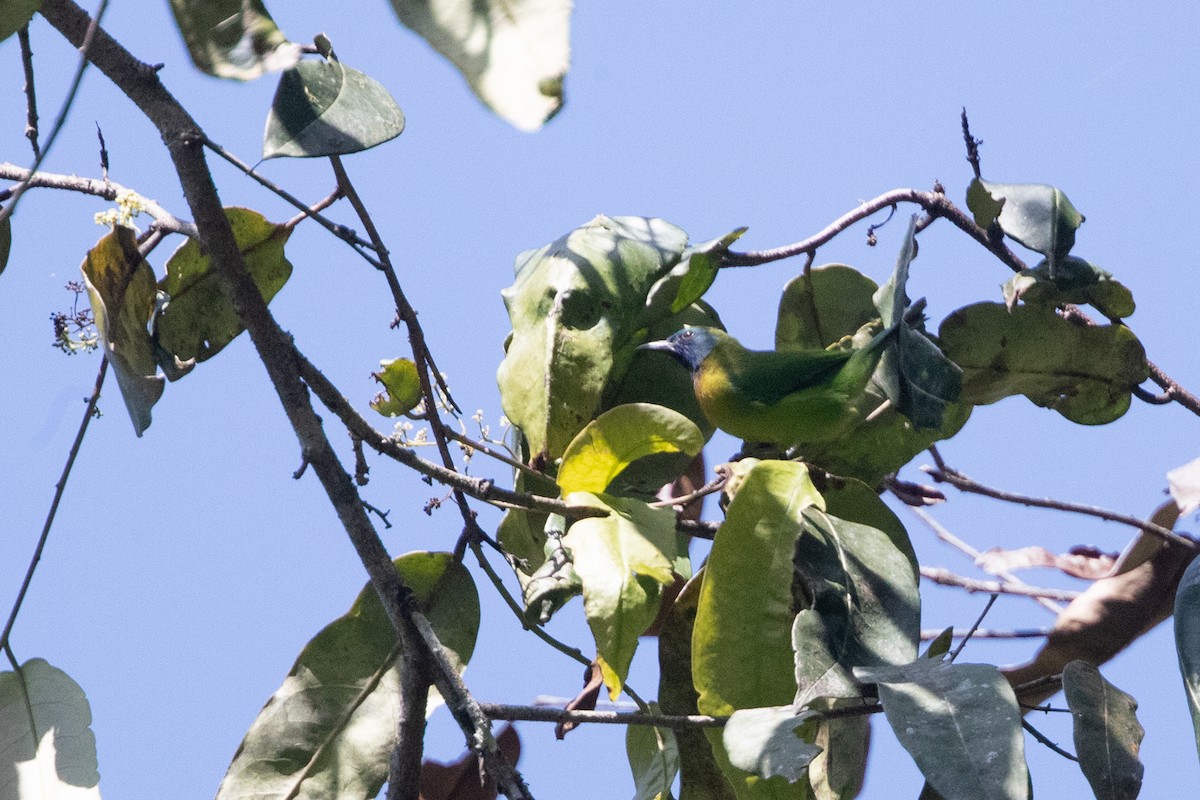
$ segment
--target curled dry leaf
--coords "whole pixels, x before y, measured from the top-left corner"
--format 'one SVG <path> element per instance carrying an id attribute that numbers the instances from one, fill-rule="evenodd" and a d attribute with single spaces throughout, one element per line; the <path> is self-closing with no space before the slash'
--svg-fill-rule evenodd
<path id="1" fill-rule="evenodd" d="M 988 573 L 996 575 L 1017 570 L 1038 567 L 1055 568 L 1073 577 L 1090 580 L 1102 578 L 1110 574 L 1117 559 L 1115 554 L 1100 552 L 1097 548 L 1083 547 L 1073 548 L 1069 553 L 1055 554 L 1038 545 L 1010 550 L 992 548 L 980 554 L 976 559 L 975 564 Z"/>

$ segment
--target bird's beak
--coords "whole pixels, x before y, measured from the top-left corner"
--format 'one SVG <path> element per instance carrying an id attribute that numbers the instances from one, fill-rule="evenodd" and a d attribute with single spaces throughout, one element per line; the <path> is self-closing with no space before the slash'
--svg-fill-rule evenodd
<path id="1" fill-rule="evenodd" d="M 654 350 L 667 352 L 671 353 L 675 350 L 672 344 L 669 340 L 657 340 L 640 345 L 635 349 L 640 350 Z"/>

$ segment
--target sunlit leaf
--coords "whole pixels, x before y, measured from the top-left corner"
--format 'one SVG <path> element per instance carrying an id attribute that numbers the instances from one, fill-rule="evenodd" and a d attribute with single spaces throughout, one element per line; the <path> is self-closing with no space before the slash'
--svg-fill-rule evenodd
<path id="1" fill-rule="evenodd" d="M 1085 661 L 1077 660 L 1067 664 L 1062 673 L 1063 690 L 1074 721 L 1074 742 L 1080 766 L 1098 800 L 1133 800 L 1140 792 L 1144 768 L 1137 756 L 1145 732 L 1135 715 L 1137 703 L 1131 696 L 1109 683 L 1095 666 Z"/>
<path id="2" fill-rule="evenodd" d="M 267 72 L 287 69 L 295 65 L 300 57 L 300 47 L 288 41 L 270 16 L 261 0 L 171 0 L 171 8 L 195 66 L 203 72 L 217 77 L 241 80 L 252 80 Z"/>
<path id="3" fill-rule="evenodd" d="M 211 260 L 196 240 L 189 239 L 176 250 L 166 263 L 166 275 L 159 283 L 159 287 L 170 298 L 155 320 L 156 340 L 162 349 L 183 363 L 192 360 L 201 362 L 213 357 L 242 332 L 243 327 L 218 275 L 213 269 Z M 269 222 L 258 212 L 248 209 L 232 207 L 225 209 L 238 247 L 244 258 L 246 267 L 265 301 L 269 302 L 288 280 L 293 267 L 283 253 L 292 229 Z"/>
<path id="4" fill-rule="evenodd" d="M 894 732 L 931 785 L 947 800 L 1028 800 L 1028 770 L 1025 763 L 1021 713 L 1011 686 L 993 665 L 945 663 L 924 659 L 905 666 L 858 669 L 854 673 L 860 680 L 876 683 L 884 712 Z"/>
<path id="5" fill-rule="evenodd" d="M 1146 380 L 1147 368 L 1144 349 L 1132 332 L 1124 326 L 1077 326 L 1041 307 L 1019 306 L 1010 311 L 1001 304 L 977 303 L 958 310 L 943 322 L 938 335 L 945 353 L 963 369 L 962 401 L 984 405 L 1014 394 L 1024 394 L 1036 404 L 1056 410 L 1068 419 L 1081 424 L 1103 424 L 1119 418 L 1129 408 L 1131 389 Z"/>
<path id="6" fill-rule="evenodd" d="M 411 359 L 400 358 L 380 361 L 381 371 L 371 374 L 386 390 L 371 402 L 371 407 L 382 415 L 390 417 L 401 416 L 415 408 L 421 401 L 421 387 L 415 363 Z"/>
<path id="7" fill-rule="evenodd" d="M 516 282 L 502 293 L 514 329 L 497 375 L 505 414 L 526 436 L 531 456 L 559 457 L 576 434 L 597 414 L 607 388 L 620 382 L 644 339 L 637 339 L 647 292 L 653 283 L 678 262 L 687 243 L 686 232 L 660 219 L 600 216 L 555 241 L 518 257 Z"/>
<path id="8" fill-rule="evenodd" d="M 1200 754 L 1200 560 L 1194 560 L 1186 569 L 1177 589 L 1174 606 L 1175 638 L 1179 663 L 1195 733 L 1197 750 Z"/>
<path id="9" fill-rule="evenodd" d="M 626 750 L 635 785 L 635 800 L 668 800 L 671 796 L 671 788 L 679 769 L 679 754 L 673 730 L 645 725 L 628 725 L 626 729 Z M 659 713 L 658 704 L 651 704 L 652 712 Z"/>
<path id="10" fill-rule="evenodd" d="M 563 498 L 570 504 L 604 509 L 610 512 L 607 516 L 583 518 L 572 523 L 564 540 L 572 555 L 575 570 L 582 582 L 585 613 L 594 638 L 605 683 L 613 700 L 619 695 L 637 646 L 638 638 L 658 615 L 663 587 L 674 582 L 672 563 L 675 554 L 674 513 L 669 509 L 655 509 L 638 500 L 576 492 Z"/>
<path id="11" fill-rule="evenodd" d="M 263 159 L 278 157 L 312 157 L 348 154 L 368 149 L 396 137 L 404 130 L 405 122 L 403 112 L 387 90 L 372 78 L 335 60 L 304 60 L 281 76 L 267 120 L 263 143 Z"/>
<path id="12" fill-rule="evenodd" d="M 1054 307 L 1065 304 L 1091 304 L 1106 316 L 1121 318 L 1130 316 L 1136 310 L 1131 291 L 1114 279 L 1111 274 L 1078 257 L 1068 256 L 1058 261 L 1052 277 L 1048 261 L 1044 260 L 1031 269 L 1022 270 L 1002 286 L 1005 301 L 1010 309 L 1019 301 L 1028 304 Z"/>
<path id="13" fill-rule="evenodd" d="M 391 0 L 402 23 L 423 37 L 458 68 L 478 97 L 501 117 L 517 128 L 526 131 L 538 130 L 563 105 L 563 81 L 569 65 L 569 22 L 571 2 L 564 0 Z"/>
<path id="14" fill-rule="evenodd" d="M 28 23 L 41 6 L 41 0 L 7 0 L 0 4 L 0 41 L 7 39 Z"/>
<path id="15" fill-rule="evenodd" d="M 662 317 L 678 313 L 699 300 L 713 283 L 729 246 L 748 230 L 743 226 L 723 236 L 686 249 L 679 263 L 653 285 L 648 294 L 645 322 L 649 324 Z"/>
<path id="16" fill-rule="evenodd" d="M 0 762 L 7 773 L 0 782 L 0 797 L 15 800 L 100 800 L 99 779 L 95 737 L 90 727 L 92 721 L 90 705 L 81 687 L 65 673 L 39 657 L 25 662 L 19 671 L 0 672 Z"/>
<path id="17" fill-rule="evenodd" d="M 779 776 L 792 784 L 804 778 L 810 761 L 822 751 L 801 737 L 800 728 L 809 728 L 809 738 L 813 737 L 819 720 L 814 712 L 808 711 L 797 713 L 793 706 L 782 706 L 734 710 L 723 730 L 723 742 L 731 764 L 741 770 L 755 774 L 765 779 Z"/>
<path id="18" fill-rule="evenodd" d="M 1167 479 L 1170 493 L 1178 507 L 1180 515 L 1187 515 L 1200 508 L 1200 457 L 1167 473 Z"/>
<path id="19" fill-rule="evenodd" d="M 1049 263 L 1049 275 L 1055 276 L 1057 263 L 1067 256 L 1075 241 L 1075 232 L 1085 219 L 1058 188 L 1041 184 L 1002 184 L 988 182 L 975 178 L 969 186 L 967 196 L 968 208 L 973 212 L 977 224 L 985 228 L 998 221 L 1004 233 L 1028 248 L 1042 254 Z"/>
<path id="20" fill-rule="evenodd" d="M 680 474 L 704 446 L 704 437 L 694 423 L 681 414 L 665 407 L 647 404 L 629 404 L 610 409 L 591 422 L 576 436 L 564 453 L 557 480 L 564 495 L 579 491 L 597 493 L 610 491 L 610 485 L 619 480 L 624 487 L 636 488 L 650 494 Z M 635 476 L 630 474 L 639 464 L 656 455 L 660 456 L 648 472 Z"/>
<path id="21" fill-rule="evenodd" d="M 218 800 L 240 800 L 247 797 L 327 797 L 345 800 L 374 798 L 387 777 L 399 709 L 400 655 L 395 633 L 372 586 L 365 586 L 348 613 L 323 629 L 305 647 L 280 689 L 271 697 L 244 738 L 217 794 Z M 479 626 L 479 601 L 470 573 L 448 553 L 415 552 L 396 558 L 396 567 L 460 672 L 472 655 Z M 430 708 L 440 699 L 431 689 Z"/>
<path id="22" fill-rule="evenodd" d="M 162 395 L 165 379 L 158 374 L 152 341 L 147 326 L 155 307 L 156 289 L 153 272 L 138 252 L 135 236 L 131 228 L 116 225 L 112 232 L 103 237 L 88 253 L 81 266 L 98 333 L 115 374 L 128 412 L 139 438 L 151 423 L 151 409 Z"/>
<path id="23" fill-rule="evenodd" d="M 862 326 L 878 316 L 872 297 L 878 287 L 874 281 L 851 267 L 840 264 L 829 264 L 815 268 L 791 280 L 786 286 L 780 300 L 775 336 L 776 350 L 809 350 L 827 347 L 848 336 L 853 336 Z"/>

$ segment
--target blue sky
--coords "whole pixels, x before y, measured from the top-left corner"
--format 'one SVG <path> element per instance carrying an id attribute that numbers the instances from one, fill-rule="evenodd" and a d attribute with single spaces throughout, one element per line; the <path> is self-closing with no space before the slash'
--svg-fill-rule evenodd
<path id="1" fill-rule="evenodd" d="M 343 61 L 382 81 L 404 108 L 409 127 L 398 140 L 345 161 L 382 228 L 436 356 L 461 404 L 496 424 L 501 413 L 494 378 L 508 324 L 498 292 L 511 282 L 513 257 L 603 213 L 661 216 L 703 241 L 746 224 L 746 249 L 799 241 L 860 202 L 892 188 L 942 185 L 961 203 L 969 178 L 957 115 L 967 107 L 990 180 L 1057 184 L 1087 217 L 1074 249 L 1131 287 L 1139 309 L 1129 322 L 1154 360 L 1186 386 L 1200 389 L 1192 274 L 1196 251 L 1190 188 L 1198 177 L 1193 99 L 1200 72 L 1193 41 L 1200 11 L 1176 4 L 1007 3 L 1003 7 L 779 4 L 766 8 L 680 2 L 582 4 L 573 17 L 573 62 L 565 110 L 539 134 L 519 134 L 484 110 L 449 66 L 397 23 L 387 3 L 374 1 L 336 15 L 313 4 L 271 4 L 278 23 L 296 41 L 326 31 Z M 20 659 L 43 656 L 78 679 L 92 699 L 104 794 L 114 797 L 209 796 L 215 789 L 242 735 L 309 637 L 350 605 L 365 578 L 313 476 L 291 480 L 301 455 L 252 348 L 244 338 L 167 390 L 143 439 L 136 439 L 112 383 L 86 442 L 43 562 L 11 641 Z M 0 433 L 6 464 L 0 488 L 0 603 L 15 595 L 97 368 L 98 356 L 65 357 L 50 348 L 49 314 L 71 303 L 63 287 L 102 230 L 91 222 L 99 200 L 44 191 L 27 194 L 15 219 L 14 255 L 0 281 L 0 406 L 10 420 Z M 1015 397 L 978 410 L 964 431 L 941 449 L 952 465 L 994 486 L 1147 514 L 1163 499 L 1166 471 L 1196 457 L 1196 418 L 1180 408 L 1139 405 L 1111 426 L 1085 429 Z M 368 376 L 379 360 L 407 354 L 381 277 L 314 226 L 301 226 L 288 246 L 295 273 L 271 308 L 304 350 L 363 409 L 376 389 Z M 255 161 L 274 82 L 222 83 L 192 70 L 165 4 L 116 1 L 105 26 L 144 61 L 165 63 L 161 76 L 215 140 Z M 96 124 L 105 131 L 113 178 L 185 216 L 187 212 L 157 134 L 93 71 L 45 170 L 97 175 Z M 1140 702 L 1146 797 L 1176 796 L 1200 776 L 1168 624 L 1102 670 Z M 484 631 L 466 679 L 481 700 L 516 703 L 576 693 L 580 669 L 527 635 L 484 588 Z M 632 793 L 620 730 L 585 728 L 556 743 L 550 727 L 524 723 L 522 768 L 536 796 L 613 797 Z M 1039 544 L 1056 552 L 1081 542 L 1120 551 L 1130 531 L 1050 512 L 1025 511 L 950 491 L 936 518 L 979 548 Z M 923 234 L 909 293 L 926 297 L 935 322 L 966 302 L 997 298 L 1007 270 L 941 222 Z M 376 459 L 366 500 L 393 513 L 383 540 L 395 552 L 451 548 L 461 526 L 451 509 L 420 513 L 432 490 L 407 471 Z M 751 346 L 770 346 L 779 290 L 803 265 L 787 262 L 721 274 L 710 296 L 730 330 Z M 17 44 L 0 45 L 1 161 L 27 162 Z M 904 225 L 893 221 L 870 249 L 860 226 L 821 250 L 816 263 L 846 261 L 881 281 L 891 269 Z M 880 724 L 864 798 L 917 796 L 921 778 Z M 61 97 L 71 50 L 39 19 L 32 27 L 44 127 Z M 1077 768 L 1029 741 L 1035 787 L 1066 798 L 1091 796 Z M 322 161 L 275 160 L 262 171 L 305 198 L 324 197 L 334 180 Z M 985 599 L 926 586 L 925 626 L 969 625 Z M 223 199 L 286 220 L 291 209 L 222 164 L 213 165 Z M 1033 603 L 1009 597 L 988 618 L 989 627 L 1043 627 L 1052 619 Z M 901 510 L 922 562 L 977 574 Z M 455 758 L 461 740 L 444 710 L 431 722 L 430 755 Z M 1033 645 L 980 643 L 965 651 L 968 660 L 1018 663 Z M 552 632 L 588 649 L 578 602 L 552 623 Z M 654 694 L 653 642 L 644 642 L 630 680 L 645 694 Z M 1065 718 L 1033 720 L 1071 750 Z M 1051 574 L 1029 573 L 1030 583 L 1071 585 Z M 717 439 L 713 460 L 732 454 L 733 442 Z"/>

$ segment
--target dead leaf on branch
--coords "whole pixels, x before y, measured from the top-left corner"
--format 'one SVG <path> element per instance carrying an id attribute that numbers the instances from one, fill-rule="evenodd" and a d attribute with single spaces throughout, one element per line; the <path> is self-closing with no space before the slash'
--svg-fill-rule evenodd
<path id="1" fill-rule="evenodd" d="M 1096 547 L 1078 546 L 1063 554 L 1055 554 L 1038 545 L 1009 550 L 995 547 L 980 554 L 976 559 L 976 565 L 990 574 L 997 575 L 1021 569 L 1040 567 L 1057 569 L 1073 577 L 1089 580 L 1103 578 L 1110 574 L 1117 559 L 1116 554 L 1102 552 Z"/>
<path id="2" fill-rule="evenodd" d="M 1029 663 L 1002 671 L 1014 687 L 1061 673 L 1068 662 L 1081 659 L 1099 667 L 1172 614 L 1177 587 L 1185 569 L 1197 555 L 1198 547 L 1167 541 L 1144 532 L 1127 549 L 1109 576 L 1098 579 L 1060 614 L 1042 648 Z M 1057 692 L 1057 683 L 1041 686 L 1020 696 L 1022 703 L 1039 704 Z M 1174 503 L 1168 503 L 1155 513 L 1152 521 L 1170 528 L 1179 516 Z"/>
<path id="3" fill-rule="evenodd" d="M 596 704 L 603 681 L 602 671 L 595 660 L 586 669 L 584 675 L 584 685 L 578 695 L 566 704 L 565 710 L 569 711 L 580 710 L 590 711 L 595 710 Z M 568 732 L 580 724 L 576 722 L 562 721 L 555 726 L 555 735 L 558 740 L 562 740 Z"/>
<path id="4" fill-rule="evenodd" d="M 457 761 L 445 763 L 429 760 L 423 761 L 420 796 L 421 800 L 493 800 L 498 796 L 494 781 L 482 769 L 478 755 L 468 750 Z M 507 763 L 515 765 L 519 759 L 521 747 L 517 732 L 511 724 L 507 724 L 496 737 L 499 749 Z"/>

